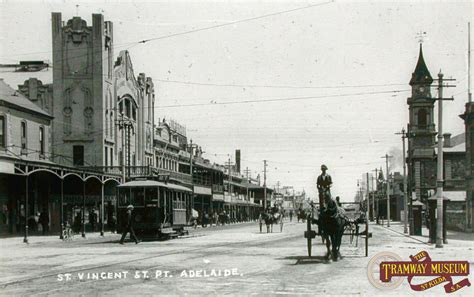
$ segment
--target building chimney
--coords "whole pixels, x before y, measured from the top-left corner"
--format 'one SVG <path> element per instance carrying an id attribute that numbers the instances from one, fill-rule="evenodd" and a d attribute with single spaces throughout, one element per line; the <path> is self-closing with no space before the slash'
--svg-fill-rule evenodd
<path id="1" fill-rule="evenodd" d="M 443 133 L 444 141 L 443 139 L 444 143 L 444 147 L 451 147 L 451 134 L 449 133 L 445 133 L 444 135 Z"/>
<path id="2" fill-rule="evenodd" d="M 240 149 L 237 149 L 235 152 L 235 162 L 236 172 L 240 173 L 241 165 L 241 153 Z"/>

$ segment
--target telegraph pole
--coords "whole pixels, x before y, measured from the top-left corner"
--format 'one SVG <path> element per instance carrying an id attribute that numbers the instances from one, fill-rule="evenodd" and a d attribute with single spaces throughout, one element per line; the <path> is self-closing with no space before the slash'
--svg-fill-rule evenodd
<path id="1" fill-rule="evenodd" d="M 263 204 L 265 210 L 267 208 L 266 204 L 267 196 L 266 179 L 266 172 L 267 164 L 267 160 L 262 161 L 264 162 L 264 184 L 263 182 L 264 190 L 264 199 Z"/>
<path id="2" fill-rule="evenodd" d="M 405 145 L 405 138 L 407 138 L 407 136 L 404 127 L 401 132 L 395 133 L 397 135 L 402 135 L 403 151 L 403 171 L 404 199 L 404 233 L 407 234 L 408 232 L 408 215 L 407 211 L 408 205 L 407 181 L 406 168 Z M 412 224 L 411 220 L 409 224 Z"/>
<path id="3" fill-rule="evenodd" d="M 437 170 L 437 219 L 436 242 L 436 248 L 443 248 L 443 240 L 442 242 L 443 234 L 443 137 L 442 133 L 443 129 L 442 124 L 442 110 L 443 106 L 442 101 L 442 90 L 443 74 L 440 72 L 438 75 L 438 84 L 439 82 L 438 91 L 438 136 L 437 134 L 438 142 Z"/>
<path id="4" fill-rule="evenodd" d="M 232 180 L 232 168 L 231 170 L 233 163 L 232 165 L 231 160 L 230 156 L 227 163 L 226 161 L 226 165 L 228 166 L 228 192 L 231 197 L 232 195 L 232 190 L 231 192 L 232 186 L 231 184 Z"/>
<path id="5" fill-rule="evenodd" d="M 377 205 L 376 209 L 377 213 L 376 219 L 375 219 L 377 224 L 379 224 L 379 202 L 377 197 L 377 200 L 374 193 L 374 203 L 378 204 Z M 375 171 L 375 185 L 374 189 L 377 189 L 378 185 L 378 170 L 377 168 L 374 170 L 371 171 Z M 375 212 L 374 215 L 375 217 Z"/>
<path id="6" fill-rule="evenodd" d="M 440 70 L 440 72 L 438 75 L 438 98 L 435 100 L 438 100 L 438 136 L 437 134 L 438 142 L 437 167 L 437 190 L 436 194 L 437 198 L 437 205 L 436 244 L 436 248 L 443 248 L 443 242 L 447 243 L 446 238 L 443 238 L 443 182 L 444 184 L 443 175 L 443 124 L 442 120 L 443 106 L 443 100 L 455 100 L 452 98 L 443 98 L 443 87 L 454 87 L 451 85 L 443 85 L 443 75 Z M 452 81 L 455 79 L 445 79 L 444 81 Z"/>
<path id="7" fill-rule="evenodd" d="M 374 185 L 374 180 L 376 179 L 372 178 L 371 180 L 372 184 L 372 221 L 371 219 L 372 223 L 375 219 L 375 203 L 376 183 Z"/>
<path id="8" fill-rule="evenodd" d="M 367 220 L 369 220 L 369 216 L 370 210 L 369 212 L 370 204 L 370 197 L 369 180 L 369 174 L 367 171 L 366 175 L 367 183 L 367 192 L 366 203 L 367 201 L 366 216 Z"/>
<path id="9" fill-rule="evenodd" d="M 386 177 L 387 185 L 386 189 L 387 203 L 387 227 L 390 227 L 390 188 L 389 175 L 388 162 L 389 158 L 391 158 L 394 156 L 390 156 L 387 154 L 384 156 L 380 158 L 385 158 L 386 162 L 386 172 L 387 176 Z"/>
<path id="10" fill-rule="evenodd" d="M 248 198 L 249 194 L 249 175 L 250 171 L 247 166 L 245 170 L 244 171 L 244 172 L 246 175 L 246 190 L 247 200 L 250 201 L 249 196 Z"/>
<path id="11" fill-rule="evenodd" d="M 197 147 L 197 145 L 192 143 L 192 139 L 190 139 L 190 143 L 188 146 L 188 147 L 190 150 L 190 169 L 191 185 L 192 189 L 191 204 L 191 208 L 194 209 L 194 189 L 193 170 L 193 152 L 195 147 Z M 164 156 L 164 151 L 163 154 Z"/>
<path id="12" fill-rule="evenodd" d="M 443 87 L 454 87 L 454 85 L 443 85 L 443 81 L 453 81 L 456 79 L 443 79 L 443 75 L 440 70 L 440 72 L 438 75 L 438 98 L 434 100 L 438 100 L 438 144 L 437 167 L 437 205 L 436 244 L 437 249 L 443 247 L 443 242 L 447 244 L 447 240 L 448 239 L 444 238 L 443 225 L 443 162 L 443 126 L 442 119 L 443 105 L 442 101 L 449 100 L 454 100 L 454 98 L 443 98 Z"/>

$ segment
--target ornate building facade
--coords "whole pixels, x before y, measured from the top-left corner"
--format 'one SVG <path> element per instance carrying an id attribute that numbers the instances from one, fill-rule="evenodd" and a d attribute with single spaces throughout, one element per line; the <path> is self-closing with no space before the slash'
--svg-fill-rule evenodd
<path id="1" fill-rule="evenodd" d="M 416 193 L 416 198 L 423 200 L 428 198 L 428 191 L 436 187 L 436 167 L 435 152 L 434 148 L 436 131 L 434 121 L 434 105 L 435 101 L 431 95 L 431 85 L 433 80 L 424 60 L 421 44 L 420 47 L 419 58 L 411 79 L 410 84 L 412 91 L 411 97 L 408 98 L 407 103 L 409 107 L 408 140 L 408 152 L 409 184 L 411 191 Z"/>
<path id="2" fill-rule="evenodd" d="M 412 197 L 426 204 L 428 198 L 434 199 L 436 190 L 437 168 L 437 152 L 435 137 L 437 133 L 434 121 L 434 104 L 436 99 L 432 98 L 431 91 L 433 80 L 423 58 L 423 52 L 420 44 L 419 58 L 411 79 L 412 95 L 407 101 L 409 107 L 408 140 L 408 154 L 407 158 L 408 170 L 408 189 Z M 443 138 L 443 179 L 444 197 L 447 201 L 447 218 L 446 223 L 448 228 L 452 228 L 465 230 L 472 229 L 472 198 L 474 187 L 472 183 L 473 155 L 472 138 L 474 134 L 471 105 L 467 103 L 466 112 L 461 116 L 465 122 L 466 132 L 452 137 L 450 133 L 444 133 Z M 443 116 L 447 119 L 453 118 L 449 115 Z"/>

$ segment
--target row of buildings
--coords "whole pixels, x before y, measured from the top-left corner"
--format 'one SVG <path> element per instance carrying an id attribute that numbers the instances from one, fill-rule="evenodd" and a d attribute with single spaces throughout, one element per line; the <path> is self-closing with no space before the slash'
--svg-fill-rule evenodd
<path id="1" fill-rule="evenodd" d="M 434 108 L 437 99 L 432 94 L 439 84 L 438 78 L 433 79 L 424 60 L 421 44 L 418 61 L 409 83 L 412 89 L 412 94 L 407 100 L 409 115 L 409 121 L 406 134 L 402 136 L 409 140 L 406 154 L 408 202 L 415 205 L 421 206 L 427 218 L 429 213 L 434 216 L 434 211 L 430 205 L 436 205 L 429 202 L 436 199 L 437 175 L 437 158 L 438 154 L 436 137 L 437 133 L 435 123 L 436 114 Z M 474 103 L 469 92 L 464 114 L 454 116 L 450 114 L 444 115 L 444 121 L 451 121 L 455 119 L 464 122 L 465 132 L 454 136 L 449 133 L 443 133 L 443 196 L 446 206 L 446 227 L 466 231 L 473 231 L 474 173 Z M 387 196 L 386 191 L 387 179 L 389 183 L 390 209 L 390 216 L 392 220 L 402 220 L 404 207 L 404 177 L 397 172 L 391 173 L 384 180 L 382 169 L 374 184 L 378 185 L 369 191 L 370 211 L 374 210 L 377 217 L 377 205 L 379 210 L 378 216 L 386 217 Z M 362 197 L 365 190 L 357 197 Z"/>
<path id="2" fill-rule="evenodd" d="M 1 207 L 0 234 L 12 234 L 23 232 L 25 224 L 42 212 L 47 214 L 51 231 L 59 231 L 65 221 L 71 222 L 78 212 L 84 211 L 86 222 L 89 213 L 96 212 L 100 221 L 106 223 L 114 216 L 116 205 L 116 186 L 132 179 L 141 178 L 153 178 L 183 185 L 193 190 L 193 208 L 201 213 L 226 211 L 232 220 L 239 221 L 255 218 L 260 208 L 271 201 L 273 190 L 261 185 L 259 180 L 241 174 L 240 151 L 236 151 L 235 164 L 220 165 L 211 162 L 202 156 L 202 149 L 186 137 L 186 128 L 175 121 L 155 120 L 157 114 L 154 81 L 143 73 L 135 74 L 128 51 L 121 51 L 114 57 L 114 32 L 112 22 L 105 21 L 102 14 L 93 14 L 91 25 L 81 18 L 76 16 L 64 23 L 60 13 L 52 13 L 52 83 L 47 84 L 35 78 L 29 78 L 15 90 L 0 78 L 0 203 Z"/>

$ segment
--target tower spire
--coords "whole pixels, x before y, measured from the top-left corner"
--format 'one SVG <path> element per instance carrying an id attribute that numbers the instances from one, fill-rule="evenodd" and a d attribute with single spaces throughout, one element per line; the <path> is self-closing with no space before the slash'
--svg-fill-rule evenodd
<path id="1" fill-rule="evenodd" d="M 416 84 L 430 84 L 434 81 L 433 80 L 424 60 L 423 55 L 422 47 L 422 43 L 420 43 L 419 56 L 418 61 L 409 84 L 412 86 Z"/>

